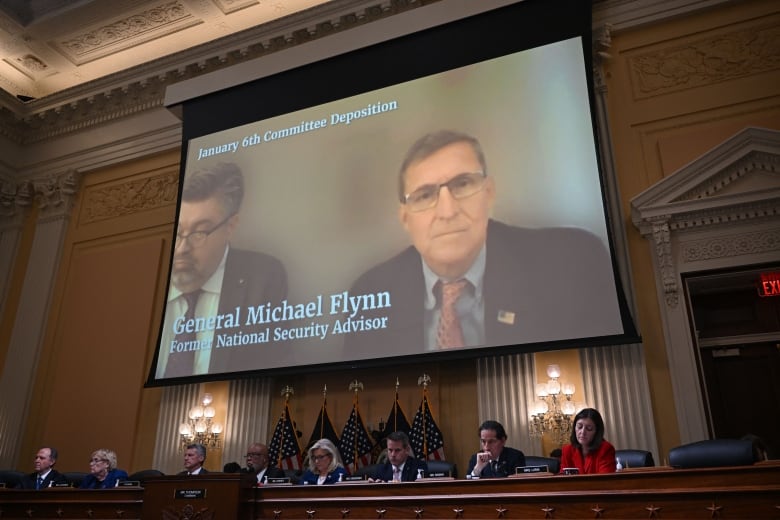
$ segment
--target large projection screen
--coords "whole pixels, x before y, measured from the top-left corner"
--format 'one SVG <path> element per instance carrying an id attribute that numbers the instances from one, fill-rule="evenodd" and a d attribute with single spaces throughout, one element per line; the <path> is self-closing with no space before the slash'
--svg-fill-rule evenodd
<path id="1" fill-rule="evenodd" d="M 589 8 L 578 1 L 535 2 L 530 0 L 202 97 L 184 105 L 184 144 L 180 200 L 169 288 L 157 351 L 148 384 L 231 377 L 268 371 L 292 372 L 340 366 L 367 366 L 387 363 L 622 343 L 636 339 L 615 273 L 592 120 L 589 81 Z M 450 281 L 464 277 L 468 280 L 456 305 L 461 337 L 443 340 L 439 320 L 452 320 L 437 280 Z M 240 206 L 208 193 L 208 183 L 219 184 L 244 182 Z M 400 167 L 411 147 L 423 137 L 446 143 L 411 160 L 399 187 Z M 438 198 L 432 207 L 412 210 L 406 194 L 438 185 Z M 577 23 L 556 21 L 555 10 L 568 9 Z"/>

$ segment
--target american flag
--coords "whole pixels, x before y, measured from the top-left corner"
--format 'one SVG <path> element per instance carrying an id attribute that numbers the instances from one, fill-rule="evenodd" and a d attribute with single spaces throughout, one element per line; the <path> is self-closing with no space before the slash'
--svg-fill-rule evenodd
<path id="1" fill-rule="evenodd" d="M 405 414 L 399 402 L 398 393 L 396 390 L 395 399 L 391 411 L 388 416 L 382 435 L 383 439 L 390 434 L 397 431 L 402 431 L 408 434 L 410 433 L 411 427 Z"/>
<path id="2" fill-rule="evenodd" d="M 349 418 L 343 430 L 338 447 L 342 457 L 344 465 L 351 473 L 362 467 L 371 464 L 371 455 L 373 443 L 367 431 L 360 414 L 357 401 L 355 401 Z"/>
<path id="3" fill-rule="evenodd" d="M 327 410 L 327 402 L 325 398 L 316 423 L 308 444 L 308 446 L 312 446 L 318 439 L 326 438 L 332 441 L 334 445 L 339 446 L 339 438 L 329 417 Z"/>
<path id="4" fill-rule="evenodd" d="M 285 409 L 276 425 L 269 448 L 269 457 L 271 464 L 283 469 L 300 470 L 302 467 L 302 460 L 301 449 L 297 434 L 290 416 L 289 404 L 285 402 Z"/>
<path id="5" fill-rule="evenodd" d="M 419 408 L 414 418 L 410 435 L 410 442 L 417 458 L 428 460 L 445 460 L 443 435 L 441 431 L 434 420 L 430 409 L 426 388 L 423 392 L 423 399 Z"/>

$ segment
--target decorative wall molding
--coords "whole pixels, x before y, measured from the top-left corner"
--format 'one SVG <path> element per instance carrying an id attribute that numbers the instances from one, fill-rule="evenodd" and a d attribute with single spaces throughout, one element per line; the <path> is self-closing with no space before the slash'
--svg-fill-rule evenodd
<path id="1" fill-rule="evenodd" d="M 775 23 L 711 36 L 686 44 L 633 56 L 629 60 L 635 100 L 703 86 L 769 71 L 780 69 L 780 56 L 776 42 L 780 40 L 780 26 Z"/>
<path id="2" fill-rule="evenodd" d="M 80 175 L 74 170 L 70 170 L 60 174 L 53 175 L 31 182 L 40 211 L 39 218 L 41 222 L 65 217 L 69 218 L 77 191 Z"/>
<path id="3" fill-rule="evenodd" d="M 108 186 L 103 185 L 91 187 L 85 190 L 83 208 L 80 218 L 80 224 L 86 224 L 137 213 L 175 204 L 178 194 L 178 171 L 172 171 L 141 179 L 134 179 L 129 181 Z"/>
<path id="4" fill-rule="evenodd" d="M 780 259 L 780 228 L 751 233 L 743 233 L 724 235 L 700 240 L 680 241 L 680 260 L 684 263 L 698 262 L 763 253 L 770 253 L 777 252 Z"/>
<path id="5" fill-rule="evenodd" d="M 775 261 L 780 257 L 780 177 L 777 166 L 780 155 L 780 132 L 766 129 L 748 128 L 728 139 L 701 157 L 653 185 L 631 201 L 633 223 L 654 248 L 653 265 L 678 421 L 682 444 L 709 437 L 696 356 L 696 339 L 691 336 L 690 310 L 680 295 L 682 276 L 687 273 L 720 270 Z"/>

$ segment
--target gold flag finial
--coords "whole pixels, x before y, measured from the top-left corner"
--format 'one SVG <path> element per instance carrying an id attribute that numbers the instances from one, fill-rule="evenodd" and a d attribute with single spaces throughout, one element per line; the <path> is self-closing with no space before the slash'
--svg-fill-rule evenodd
<path id="1" fill-rule="evenodd" d="M 429 375 L 424 373 L 423 375 L 418 378 L 418 386 L 421 385 L 425 388 L 427 388 L 427 387 L 431 381 L 431 379 Z"/>
<path id="2" fill-rule="evenodd" d="M 291 385 L 287 385 L 282 389 L 281 394 L 285 399 L 286 402 L 289 401 L 289 397 L 294 394 L 294 389 Z"/>
<path id="3" fill-rule="evenodd" d="M 363 390 L 364 388 L 363 383 L 358 381 L 357 379 L 356 379 L 351 382 L 349 386 L 349 390 L 354 391 L 357 396 L 358 392 Z"/>
<path id="4" fill-rule="evenodd" d="M 327 384 L 325 384 L 323 388 L 323 393 L 322 391 L 323 398 L 326 398 L 327 392 Z"/>
<path id="5" fill-rule="evenodd" d="M 398 377 L 396 379 L 395 390 L 397 394 L 400 384 Z"/>

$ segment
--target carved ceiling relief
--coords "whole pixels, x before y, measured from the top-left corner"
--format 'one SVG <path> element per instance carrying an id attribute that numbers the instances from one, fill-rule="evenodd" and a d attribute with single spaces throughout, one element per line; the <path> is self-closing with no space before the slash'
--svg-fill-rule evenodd
<path id="1" fill-rule="evenodd" d="M 780 26 L 772 24 L 727 33 L 692 42 L 689 44 L 634 56 L 629 61 L 635 98 L 640 99 L 739 78 L 780 68 Z"/>
<path id="2" fill-rule="evenodd" d="M 82 34 L 54 43 L 54 47 L 62 52 L 65 57 L 77 64 L 82 64 L 114 52 L 138 45 L 140 39 L 158 38 L 203 22 L 194 17 L 180 0 L 176 0 L 132 15 L 124 19 L 91 30 Z"/>
<path id="3" fill-rule="evenodd" d="M 392 0 L 388 6 L 373 6 L 358 12 L 343 14 L 337 19 L 327 19 L 315 24 L 313 29 L 303 28 L 282 34 L 263 38 L 251 45 L 235 49 L 213 57 L 150 76 L 127 86 L 87 97 L 54 108 L 17 119 L 11 124 L 0 124 L 0 133 L 18 144 L 30 144 L 131 115 L 163 105 L 165 88 L 169 85 L 307 42 L 338 32 L 441 0 Z M 105 26 L 103 33 L 95 30 L 65 42 L 75 52 L 98 52 L 100 43 L 117 42 L 122 34 L 133 29 L 121 27 Z M 181 3 L 177 0 L 165 5 L 170 7 L 170 11 L 147 10 L 146 17 L 151 19 L 153 14 L 161 18 L 148 23 L 160 23 L 175 18 L 178 11 L 174 7 Z M 145 22 L 130 22 L 128 18 L 125 23 L 143 26 Z M 186 19 L 196 19 L 188 14 Z M 5 110 L 0 107 L 0 117 Z"/>
<path id="4" fill-rule="evenodd" d="M 168 172 L 142 179 L 135 179 L 124 183 L 105 186 L 91 187 L 86 190 L 83 207 L 80 218 L 81 225 L 167 206 L 175 204 L 178 194 L 178 172 Z"/>

